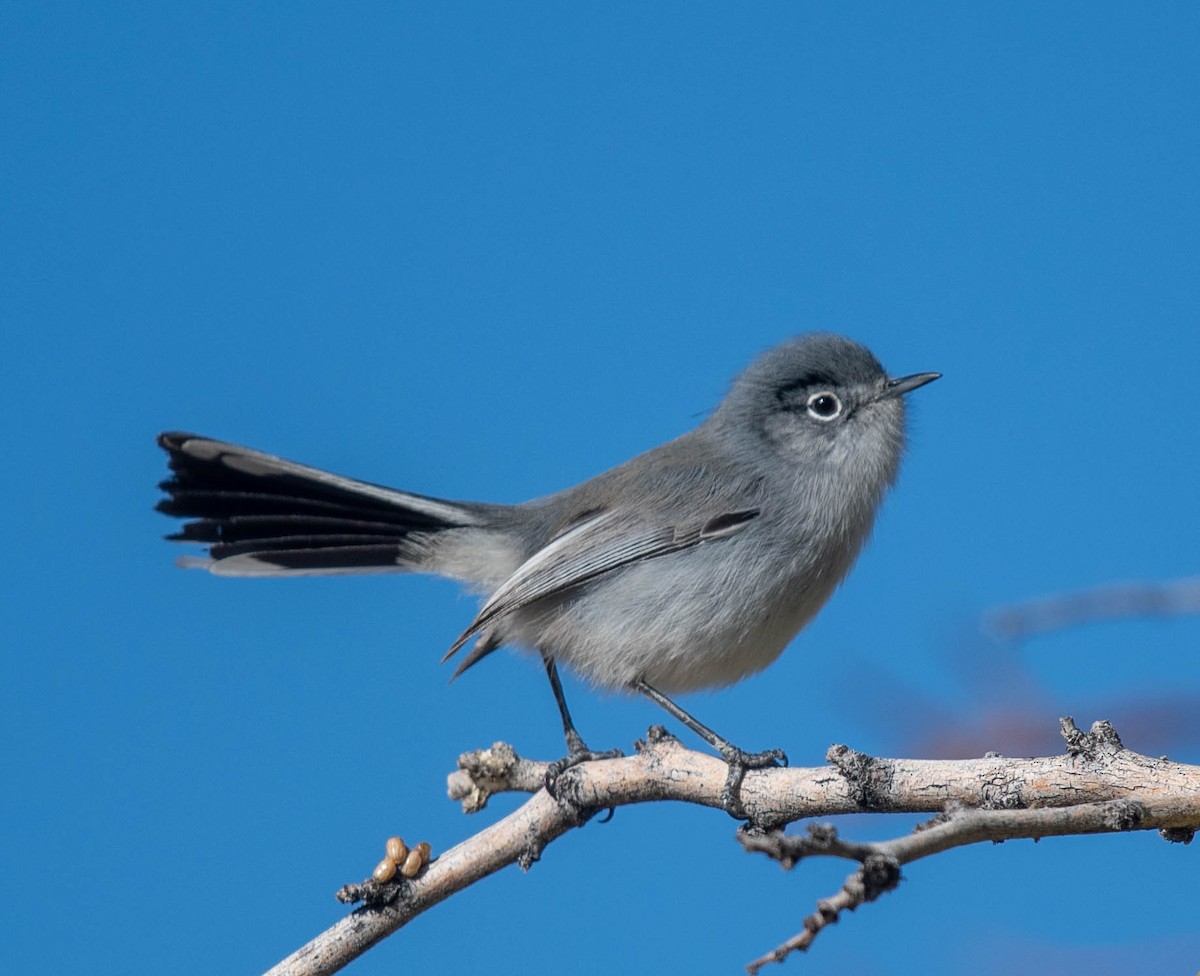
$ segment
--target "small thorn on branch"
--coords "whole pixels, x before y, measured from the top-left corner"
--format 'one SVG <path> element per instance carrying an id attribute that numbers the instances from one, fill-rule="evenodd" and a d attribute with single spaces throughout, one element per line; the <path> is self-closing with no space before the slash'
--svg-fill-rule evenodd
<path id="1" fill-rule="evenodd" d="M 834 744 L 827 750 L 826 760 L 838 770 L 846 781 L 853 801 L 860 809 L 870 811 L 886 809 L 885 799 L 891 790 L 893 771 L 889 762 L 858 751 L 842 744 Z"/>
<path id="2" fill-rule="evenodd" d="M 634 744 L 635 752 L 640 753 L 653 750 L 657 746 L 663 743 L 677 743 L 678 739 L 673 735 L 661 724 L 649 726 L 645 740 L 636 740 Z"/>
<path id="3" fill-rule="evenodd" d="M 1060 732 L 1067 745 L 1067 754 L 1095 760 L 1110 758 L 1121 752 L 1124 748 L 1120 738 L 1112 724 L 1104 719 L 1094 722 L 1087 733 L 1082 732 L 1076 725 L 1072 717 L 1067 716 L 1060 719 Z"/>
<path id="4" fill-rule="evenodd" d="M 343 886 L 337 891 L 335 896 L 340 903 L 350 905 L 362 902 L 365 908 L 378 908 L 391 904 L 401 897 L 408 887 L 407 882 L 379 882 L 373 879 L 368 879 L 360 883 L 349 883 Z"/>

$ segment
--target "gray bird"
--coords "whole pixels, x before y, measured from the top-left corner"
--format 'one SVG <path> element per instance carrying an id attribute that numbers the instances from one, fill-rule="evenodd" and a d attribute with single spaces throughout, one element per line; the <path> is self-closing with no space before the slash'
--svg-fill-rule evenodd
<path id="1" fill-rule="evenodd" d="M 743 771 L 787 760 L 779 750 L 747 754 L 705 727 L 665 695 L 727 685 L 767 667 L 820 609 L 850 568 L 868 537 L 880 502 L 896 478 L 905 442 L 905 394 L 939 377 L 931 372 L 890 379 L 871 352 L 851 340 L 826 333 L 796 337 L 768 351 L 739 376 L 712 415 L 690 432 L 567 490 L 518 505 L 449 501 L 357 481 L 228 443 L 184 433 L 160 434 L 173 475 L 160 486 L 169 494 L 156 508 L 169 515 L 194 519 L 168 539 L 208 544 L 209 558 L 184 560 L 222 576 L 287 576 L 416 571 L 450 576 L 486 596 L 477 616 L 449 649 L 447 659 L 473 639 L 455 677 L 503 644 L 531 649 L 542 656 L 562 718 L 569 756 L 553 766 L 547 785 L 570 764 L 613 754 L 590 752 L 573 726 L 556 669 L 560 662 L 597 687 L 635 691 L 652 699 L 715 747 L 730 765 L 726 807 Z"/>

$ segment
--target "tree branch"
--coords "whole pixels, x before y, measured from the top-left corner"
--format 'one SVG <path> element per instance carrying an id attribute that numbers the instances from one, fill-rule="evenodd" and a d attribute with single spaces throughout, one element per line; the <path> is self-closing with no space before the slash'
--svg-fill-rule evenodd
<path id="1" fill-rule="evenodd" d="M 827 752 L 828 767 L 748 770 L 741 786 L 741 803 L 758 832 L 741 834 L 746 849 L 765 851 L 788 865 L 814 854 L 851 858 L 861 865 L 834 897 L 822 902 L 799 935 L 750 965 L 753 969 L 809 945 L 816 932 L 847 910 L 869 901 L 898 884 L 900 865 L 958 846 L 979 841 L 1133 829 L 1160 829 L 1169 840 L 1187 841 L 1200 825 L 1200 767 L 1150 758 L 1124 748 L 1108 723 L 1097 723 L 1085 734 L 1064 718 L 1067 755 L 1035 759 L 917 760 L 875 758 L 836 744 Z M 522 759 L 506 743 L 463 755 L 448 781 L 449 793 L 469 814 L 485 808 L 489 796 L 506 791 L 534 794 L 511 814 L 435 858 L 415 879 L 347 885 L 338 896 L 367 903 L 269 971 L 269 976 L 330 975 L 431 906 L 509 864 L 531 867 L 547 844 L 607 807 L 671 799 L 719 808 L 728 768 L 719 758 L 687 749 L 660 728 L 654 728 L 632 757 L 586 763 L 568 770 L 558 779 L 556 800 L 543 789 L 546 763 Z M 804 817 L 863 812 L 939 813 L 944 815 L 913 835 L 875 844 L 848 844 L 828 827 L 804 837 L 787 837 L 774 828 Z"/>

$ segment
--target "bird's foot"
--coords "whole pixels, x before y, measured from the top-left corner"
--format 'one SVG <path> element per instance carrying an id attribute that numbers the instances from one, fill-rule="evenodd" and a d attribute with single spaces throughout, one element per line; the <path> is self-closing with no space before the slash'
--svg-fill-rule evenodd
<path id="1" fill-rule="evenodd" d="M 722 807 L 733 819 L 753 822 L 745 809 L 740 796 L 742 782 L 747 771 L 752 770 L 785 767 L 789 764 L 786 753 L 779 748 L 755 753 L 749 753 L 733 745 L 727 741 L 723 741 L 717 748 L 728 767 L 728 773 L 720 795 Z"/>
<path id="2" fill-rule="evenodd" d="M 586 762 L 619 758 L 623 757 L 624 753 L 618 749 L 599 752 L 588 749 L 581 737 L 572 730 L 567 736 L 568 755 L 550 764 L 545 774 L 544 780 L 546 789 L 550 796 L 558 800 L 557 781 L 566 770 Z"/>

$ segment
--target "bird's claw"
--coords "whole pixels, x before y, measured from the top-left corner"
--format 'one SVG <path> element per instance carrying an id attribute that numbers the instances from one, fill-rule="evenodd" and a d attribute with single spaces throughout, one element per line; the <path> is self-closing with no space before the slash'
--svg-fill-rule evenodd
<path id="1" fill-rule="evenodd" d="M 544 778 L 544 783 L 548 794 L 554 799 L 558 799 L 557 790 L 557 780 L 566 770 L 586 762 L 619 758 L 623 757 L 624 753 L 618 749 L 599 752 L 588 749 L 579 741 L 579 748 L 574 748 L 564 757 L 550 764 L 547 769 Z"/>
<path id="2" fill-rule="evenodd" d="M 720 752 L 728 767 L 728 773 L 720 795 L 722 807 L 730 816 L 737 820 L 747 821 L 751 820 L 741 800 L 740 790 L 746 771 L 751 770 L 788 767 L 788 757 L 782 749 L 773 749 L 755 753 L 748 753 L 727 742 Z"/>

